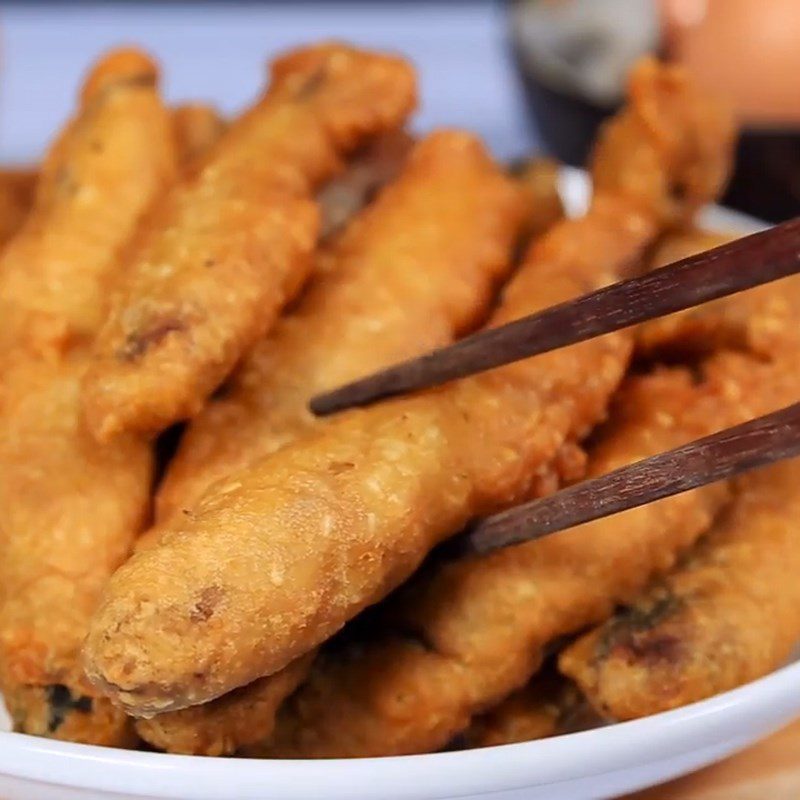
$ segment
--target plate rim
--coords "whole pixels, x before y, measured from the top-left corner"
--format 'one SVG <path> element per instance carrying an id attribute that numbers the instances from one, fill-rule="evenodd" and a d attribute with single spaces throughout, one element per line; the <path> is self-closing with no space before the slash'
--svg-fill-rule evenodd
<path id="1" fill-rule="evenodd" d="M 0 774 L 83 790 L 105 791 L 146 797 L 227 800 L 233 784 L 241 800 L 261 799 L 266 785 L 284 800 L 308 800 L 323 785 L 330 800 L 367 800 L 375 797 L 375 780 L 392 786 L 393 798 L 448 798 L 547 786 L 554 783 L 588 779 L 692 752 L 713 732 L 721 741 L 732 733 L 731 722 L 735 719 L 738 732 L 761 717 L 765 707 L 781 707 L 768 725 L 754 728 L 753 741 L 766 729 L 775 730 L 800 710 L 800 696 L 791 704 L 800 675 L 800 661 L 785 666 L 767 676 L 711 698 L 644 718 L 541 740 L 462 751 L 357 759 L 299 760 L 265 760 L 179 755 L 125 750 L 59 741 L 11 732 L 0 732 Z"/>

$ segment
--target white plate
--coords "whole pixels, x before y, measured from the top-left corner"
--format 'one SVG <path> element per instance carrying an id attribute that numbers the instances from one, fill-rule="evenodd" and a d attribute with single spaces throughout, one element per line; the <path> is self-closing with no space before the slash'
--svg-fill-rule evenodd
<path id="1" fill-rule="evenodd" d="M 59 742 L 0 731 L 0 797 L 7 800 L 131 800 L 135 798 L 167 798 L 183 800 L 423 800 L 486 798 L 497 800 L 591 800 L 609 798 L 668 780 L 711 763 L 751 744 L 800 715 L 800 660 L 760 680 L 691 706 L 639 720 L 546 740 L 471 751 L 376 759 L 311 761 L 257 761 L 179 756 L 116 750 Z M 749 231 L 763 226 L 756 221 L 725 209 L 711 208 L 702 217 L 710 228 Z M 585 205 L 588 189 L 585 174 L 566 170 L 562 186 L 569 209 L 574 213 Z"/>
<path id="2" fill-rule="evenodd" d="M 461 752 L 376 759 L 314 761 L 257 761 L 179 756 L 123 751 L 58 742 L 16 734 L 0 733 L 0 795 L 7 800 L 132 800 L 136 798 L 171 798 L 183 800 L 437 800 L 446 798 L 508 800 L 586 800 L 612 797 L 676 777 L 729 755 L 781 727 L 800 712 L 800 663 L 794 663 L 761 680 L 706 701 L 644 719 L 541 741 Z"/>

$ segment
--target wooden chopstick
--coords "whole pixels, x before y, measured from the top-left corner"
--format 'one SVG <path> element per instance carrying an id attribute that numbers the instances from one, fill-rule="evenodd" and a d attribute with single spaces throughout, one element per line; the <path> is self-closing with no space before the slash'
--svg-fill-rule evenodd
<path id="1" fill-rule="evenodd" d="M 753 234 L 632 279 L 620 282 L 505 325 L 470 336 L 453 345 L 404 362 L 313 398 L 309 406 L 315 414 L 324 415 L 353 406 L 364 405 L 386 397 L 429 387 L 582 341 L 732 294 L 800 272 L 800 221 L 799 217 L 767 230 Z"/>
<path id="2" fill-rule="evenodd" d="M 495 549 L 534 540 L 567 528 L 614 514 L 724 479 L 776 461 L 800 455 L 800 402 L 778 411 L 692 442 L 683 446 L 583 482 L 544 498 L 518 506 L 478 522 L 446 546 L 449 555 L 483 554 Z"/>

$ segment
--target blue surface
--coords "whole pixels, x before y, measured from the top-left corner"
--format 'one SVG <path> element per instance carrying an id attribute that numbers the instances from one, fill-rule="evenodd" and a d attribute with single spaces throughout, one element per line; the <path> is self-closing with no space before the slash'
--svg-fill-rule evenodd
<path id="1" fill-rule="evenodd" d="M 105 48 L 122 43 L 139 43 L 158 56 L 164 67 L 164 90 L 169 101 L 199 99 L 212 101 L 227 113 L 235 112 L 255 96 L 263 79 L 266 58 L 283 48 L 324 38 L 342 38 L 361 44 L 400 51 L 414 60 L 421 75 L 422 105 L 414 126 L 423 131 L 435 125 L 465 126 L 483 135 L 500 158 L 521 155 L 535 147 L 535 137 L 528 127 L 521 91 L 507 53 L 505 13 L 500 3 L 478 2 L 365 3 L 343 2 L 244 4 L 47 4 L 4 3 L 0 12 L 0 157 L 4 162 L 35 159 L 70 112 L 79 81 L 92 59 Z"/>

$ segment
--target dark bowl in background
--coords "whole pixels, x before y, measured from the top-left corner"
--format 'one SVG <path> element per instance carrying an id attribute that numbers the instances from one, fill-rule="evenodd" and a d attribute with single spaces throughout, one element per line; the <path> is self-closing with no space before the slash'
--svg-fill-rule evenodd
<path id="1" fill-rule="evenodd" d="M 768 221 L 780 222 L 800 214 L 800 129 L 751 129 L 741 132 L 736 152 L 734 173 L 721 203 Z M 619 108 L 618 104 L 601 105 L 573 92 L 554 87 L 534 71 L 522 56 L 520 43 L 511 31 L 509 37 L 512 57 L 523 85 L 529 113 L 547 152 L 563 162 L 573 166 L 584 166 L 600 125 Z"/>
<path id="2" fill-rule="evenodd" d="M 800 214 L 800 132 L 788 130 L 745 130 L 740 137 L 737 149 L 734 174 L 722 202 L 759 218 L 773 222 L 780 222 Z"/>
<path id="3" fill-rule="evenodd" d="M 515 61 L 521 74 L 528 110 L 544 144 L 549 154 L 561 161 L 572 166 L 584 166 L 598 129 L 602 122 L 615 111 L 615 107 L 603 107 L 568 93 L 549 87 L 526 69 L 518 56 L 516 44 L 514 45 Z"/>

